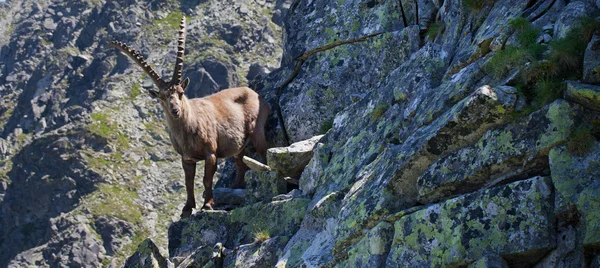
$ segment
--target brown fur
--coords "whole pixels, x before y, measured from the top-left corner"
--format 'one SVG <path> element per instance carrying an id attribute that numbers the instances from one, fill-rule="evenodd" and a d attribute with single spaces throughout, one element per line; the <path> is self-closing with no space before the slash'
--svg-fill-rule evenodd
<path id="1" fill-rule="evenodd" d="M 264 133 L 264 127 L 270 110 L 267 104 L 257 93 L 246 87 L 241 87 L 224 90 L 204 98 L 188 99 L 183 94 L 180 100 L 180 115 L 175 117 L 171 111 L 176 104 L 170 104 L 169 97 L 161 99 L 161 104 L 167 115 L 167 121 L 169 128 L 170 139 L 175 149 L 182 157 L 182 163 L 186 176 L 186 188 L 188 196 L 182 215 L 187 216 L 195 206 L 193 183 L 196 162 L 205 160 L 205 169 L 203 182 L 205 190 L 203 208 L 211 209 L 213 204 L 212 189 L 213 178 L 217 163 L 217 158 L 227 158 L 232 156 L 236 158 L 237 173 L 233 188 L 239 188 L 244 186 L 244 173 L 248 168 L 241 160 L 244 154 L 244 149 L 248 142 L 252 141 L 254 146 L 263 159 L 266 160 L 266 147 Z"/>
<path id="2" fill-rule="evenodd" d="M 137 51 L 120 42 L 112 42 L 111 44 L 133 59 L 153 80 L 158 87 L 160 91 L 147 91 L 151 96 L 159 99 L 162 107 L 165 111 L 169 130 L 170 139 L 174 148 L 182 157 L 182 165 L 184 170 L 187 200 L 182 212 L 182 217 L 188 217 L 196 206 L 194 191 L 194 180 L 196 169 L 196 162 L 204 160 L 205 166 L 203 182 L 205 190 L 203 208 L 211 209 L 214 204 L 212 192 L 213 177 L 217 167 L 217 158 L 223 158 L 234 157 L 237 169 L 236 177 L 232 188 L 240 188 L 244 186 L 244 175 L 248 168 L 242 161 L 245 147 L 250 140 L 259 154 L 266 162 L 266 143 L 264 133 L 264 129 L 270 110 L 268 104 L 255 92 L 249 88 L 245 87 L 226 89 L 207 97 L 190 99 L 185 96 L 184 92 L 189 83 L 189 78 L 182 80 L 183 53 L 185 49 L 185 16 L 180 24 L 177 58 L 173 79 L 169 82 L 165 82 L 152 68 Z"/>

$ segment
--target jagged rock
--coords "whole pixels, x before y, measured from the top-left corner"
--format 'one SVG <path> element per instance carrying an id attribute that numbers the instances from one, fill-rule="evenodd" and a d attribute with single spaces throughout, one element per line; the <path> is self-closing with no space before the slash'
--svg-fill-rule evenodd
<path id="1" fill-rule="evenodd" d="M 235 253 L 227 255 L 226 256 L 223 262 L 223 267 L 274 267 L 278 257 L 280 255 L 283 248 L 288 241 L 288 237 L 282 236 L 269 238 L 263 241 L 257 241 L 250 244 L 242 245 L 236 249 Z"/>
<path id="2" fill-rule="evenodd" d="M 210 265 L 214 263 L 212 261 L 213 259 L 213 247 L 205 246 L 200 246 L 191 254 L 183 260 L 177 260 L 177 267 L 213 267 Z"/>
<path id="3" fill-rule="evenodd" d="M 148 238 L 141 243 L 138 247 L 136 251 L 132 256 L 128 258 L 123 267 L 130 268 L 167 268 L 167 260 L 160 254 L 159 250 L 152 240 Z"/>
<path id="4" fill-rule="evenodd" d="M 473 145 L 462 148 L 445 156 L 432 164 L 428 168 L 418 179 L 419 202 L 425 204 L 443 200 L 448 197 L 466 193 L 479 189 L 487 184 L 498 184 L 505 180 L 509 180 L 538 173 L 547 173 L 548 167 L 547 152 L 553 147 L 569 139 L 572 128 L 575 124 L 576 111 L 565 100 L 559 100 L 524 118 L 502 128 L 488 131 L 478 142 Z"/>
<path id="5" fill-rule="evenodd" d="M 300 3 L 294 3 L 290 9 L 288 19 L 284 21 L 287 34 L 284 46 L 283 66 L 290 63 L 292 59 L 307 51 L 337 40 L 346 40 L 377 32 L 391 32 L 401 30 L 404 26 L 399 18 L 398 9 L 395 2 L 358 2 L 346 1 L 342 2 L 330 1 L 304 1 Z"/>
<path id="6" fill-rule="evenodd" d="M 253 242 L 256 235 L 263 232 L 267 234 L 271 237 L 282 236 L 291 236 L 297 231 L 306 212 L 307 205 L 310 200 L 302 198 L 298 198 L 282 201 L 276 201 L 268 203 L 258 203 L 235 209 L 231 211 L 231 222 L 232 230 L 230 230 L 230 239 L 229 241 L 239 245 Z"/>
<path id="7" fill-rule="evenodd" d="M 332 250 L 334 242 L 333 234 L 335 226 L 335 220 L 334 218 L 338 211 L 343 195 L 339 193 L 332 193 L 316 201 L 312 201 L 302 222 L 299 229 L 293 236 L 285 247 L 284 252 L 277 262 L 276 267 L 322 266 L 331 263 L 333 259 Z"/>
<path id="8" fill-rule="evenodd" d="M 254 63 L 250 65 L 249 70 L 246 76 L 246 79 L 249 81 L 254 79 L 257 77 L 263 76 L 264 75 L 270 73 L 271 70 L 267 67 L 261 65 L 257 63 Z"/>
<path id="9" fill-rule="evenodd" d="M 362 239 L 356 244 L 350 247 L 347 253 L 348 259 L 335 265 L 338 267 L 385 267 L 387 257 L 391 247 L 394 229 L 392 224 L 385 222 L 381 222 L 372 229 L 367 232 L 363 239 Z"/>
<path id="10" fill-rule="evenodd" d="M 600 111 L 600 86 L 585 84 L 573 81 L 566 81 L 567 87 L 564 94 L 565 99 L 578 103 L 587 108 L 595 110 Z"/>
<path id="11" fill-rule="evenodd" d="M 579 26 L 577 24 L 579 19 L 583 16 L 589 16 L 594 12 L 595 8 L 590 4 L 583 1 L 573 1 L 568 3 L 566 7 L 562 9 L 562 11 L 559 16 L 554 26 L 554 38 L 558 39 L 566 37 L 573 27 Z"/>
<path id="12" fill-rule="evenodd" d="M 239 205 L 244 204 L 245 198 L 246 200 L 246 195 L 247 189 L 241 189 L 221 188 L 213 188 L 213 196 L 215 204 L 222 205 Z"/>
<path id="13" fill-rule="evenodd" d="M 583 76 L 582 81 L 586 83 L 595 84 L 597 85 L 600 84 L 600 35 L 594 35 L 594 36 L 588 45 L 584 55 L 583 72 Z"/>
<path id="14" fill-rule="evenodd" d="M 323 170 L 327 160 L 328 155 L 321 153 L 321 149 L 325 144 L 318 142 L 314 147 L 312 156 L 309 162 L 303 171 L 299 180 L 299 188 L 303 193 L 308 194 L 314 193 L 317 181 L 321 176 L 323 174 Z"/>
<path id="15" fill-rule="evenodd" d="M 229 88 L 236 87 L 238 83 L 237 77 L 235 74 L 235 67 L 229 64 L 223 63 L 217 60 L 208 59 L 202 61 L 201 65 L 210 75 L 213 80 L 219 85 L 220 89 L 225 89 Z"/>
<path id="16" fill-rule="evenodd" d="M 549 253 L 539 262 L 533 268 L 556 267 L 585 267 L 585 259 L 582 241 L 583 237 L 581 230 L 582 228 L 575 222 L 566 222 L 561 220 L 559 215 L 557 222 L 558 228 L 556 238 L 556 248 Z"/>
<path id="17" fill-rule="evenodd" d="M 134 228 L 133 224 L 125 221 L 110 217 L 100 217 L 94 221 L 95 228 L 102 238 L 104 247 L 108 255 L 113 255 L 121 249 L 125 245 L 131 243 L 130 237 L 134 236 Z"/>
<path id="18" fill-rule="evenodd" d="M 245 177 L 246 187 L 247 193 L 245 203 L 250 204 L 260 201 L 268 201 L 273 197 L 277 195 L 282 194 L 287 192 L 287 184 L 285 180 L 277 176 L 276 172 L 270 171 L 255 171 L 251 170 L 246 172 Z"/>
<path id="19" fill-rule="evenodd" d="M 489 129 L 503 122 L 506 115 L 513 110 L 516 102 L 516 95 L 503 91 L 506 89 L 493 89 L 488 86 L 483 86 L 469 96 L 458 103 L 431 123 L 416 130 L 400 146 L 390 146 L 372 162 L 358 173 L 357 180 L 344 199 L 339 215 L 335 233 L 336 245 L 334 251 L 340 251 L 357 240 L 362 234 L 363 228 L 378 222 L 381 216 L 396 210 L 404 209 L 416 205 L 418 194 L 417 187 L 417 178 L 430 164 L 449 152 L 473 142 L 479 138 Z"/>
<path id="20" fill-rule="evenodd" d="M 470 268 L 509 268 L 509 267 L 505 260 L 501 257 L 497 255 L 490 255 L 482 258 L 474 262 L 467 267 Z"/>
<path id="21" fill-rule="evenodd" d="M 387 261 L 388 266 L 404 265 L 409 266 L 448 266 L 473 261 L 489 254 L 502 255 L 510 266 L 534 264 L 555 246 L 553 204 L 553 191 L 550 179 L 538 177 L 486 190 L 452 199 L 442 203 L 433 205 L 401 218 L 394 223 L 394 238 Z"/>
<path id="22" fill-rule="evenodd" d="M 306 165 L 307 165 L 312 157 L 315 144 L 324 136 L 320 135 L 321 136 L 316 136 L 307 140 L 296 142 L 287 147 L 281 147 L 271 148 L 267 150 L 267 164 L 281 176 L 288 176 L 294 178 L 299 178 Z"/>
<path id="23" fill-rule="evenodd" d="M 169 241 L 168 248 L 170 257 L 181 256 L 186 257 L 192 255 L 197 249 L 202 248 L 211 249 L 217 243 L 227 241 L 227 236 L 230 235 L 229 225 L 230 219 L 230 213 L 225 211 L 207 211 L 194 214 L 190 219 L 184 219 L 174 223 L 169 228 Z"/>
<path id="24" fill-rule="evenodd" d="M 188 98 L 195 98 L 207 96 L 217 92 L 221 89 L 221 87 L 204 68 L 201 63 L 192 66 L 185 71 L 185 76 L 190 77 L 196 78 L 194 82 L 189 85 L 186 89 L 185 93 Z M 148 82 L 150 82 L 149 87 L 154 86 L 149 78 Z"/>
<path id="25" fill-rule="evenodd" d="M 585 228 L 583 242 L 584 245 L 598 245 L 600 241 L 600 205 L 597 201 L 597 197 L 600 196 L 600 163 L 600 144 L 593 140 L 593 144 L 586 144 L 590 151 L 584 156 L 575 156 L 568 150 L 566 146 L 560 146 L 551 150 L 549 154 L 552 181 L 556 189 L 556 194 L 557 198 L 556 205 L 557 209 L 563 209 L 570 204 L 574 204 L 578 213 L 581 213 Z"/>

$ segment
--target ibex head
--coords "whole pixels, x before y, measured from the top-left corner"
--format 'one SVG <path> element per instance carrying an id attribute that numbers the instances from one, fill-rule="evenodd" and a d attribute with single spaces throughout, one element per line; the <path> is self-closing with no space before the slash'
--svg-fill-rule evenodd
<path id="1" fill-rule="evenodd" d="M 178 33 L 178 39 L 177 56 L 172 79 L 168 82 L 164 81 L 145 60 L 143 56 L 137 51 L 123 43 L 118 41 L 113 41 L 109 44 L 117 48 L 134 60 L 152 79 L 158 88 L 158 91 L 152 90 L 148 90 L 148 93 L 154 98 L 158 98 L 165 106 L 170 114 L 175 118 L 179 118 L 182 114 L 182 109 L 184 109 L 183 101 L 185 100 L 184 91 L 189 84 L 189 78 L 185 78 L 182 82 L 182 72 L 184 57 L 186 33 L 185 24 L 185 16 L 183 16 L 180 25 L 180 29 Z"/>

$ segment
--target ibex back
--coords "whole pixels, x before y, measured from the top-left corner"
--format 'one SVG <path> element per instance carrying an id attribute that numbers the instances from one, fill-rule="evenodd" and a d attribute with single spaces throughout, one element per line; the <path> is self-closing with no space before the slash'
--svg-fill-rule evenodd
<path id="1" fill-rule="evenodd" d="M 176 63 L 171 81 L 166 82 L 148 65 L 140 54 L 123 43 L 119 42 L 111 42 L 112 46 L 116 47 L 135 61 L 152 79 L 159 89 L 158 91 L 151 90 L 147 92 L 154 98 L 160 99 L 160 103 L 166 114 L 170 139 L 175 149 L 182 157 L 181 161 L 184 170 L 187 200 L 180 217 L 189 217 L 195 208 L 194 181 L 197 161 L 205 160 L 205 166 L 203 182 L 204 186 L 204 200 L 203 209 L 211 209 L 214 204 L 212 193 L 213 176 L 217 168 L 217 158 L 235 157 L 237 172 L 232 188 L 241 188 L 244 184 L 244 175 L 248 168 L 242 161 L 245 146 L 251 140 L 255 148 L 266 162 L 266 146 L 264 128 L 270 110 L 268 104 L 255 92 L 249 88 L 243 87 L 227 89 L 203 98 L 188 99 L 183 93 L 189 83 L 189 77 L 182 81 L 183 58 L 185 47 L 185 16 L 180 25 Z"/>

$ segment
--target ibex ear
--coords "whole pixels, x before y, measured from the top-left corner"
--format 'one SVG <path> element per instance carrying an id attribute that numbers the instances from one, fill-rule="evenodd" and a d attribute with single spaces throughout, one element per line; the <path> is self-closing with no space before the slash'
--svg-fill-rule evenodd
<path id="1" fill-rule="evenodd" d="M 158 98 L 158 94 L 160 94 L 156 91 L 152 90 L 147 90 L 147 91 L 152 98 Z"/>
<path id="2" fill-rule="evenodd" d="M 187 76 L 181 84 L 182 89 L 185 90 L 188 85 L 189 85 L 189 81 L 190 81 L 188 77 Z"/>

